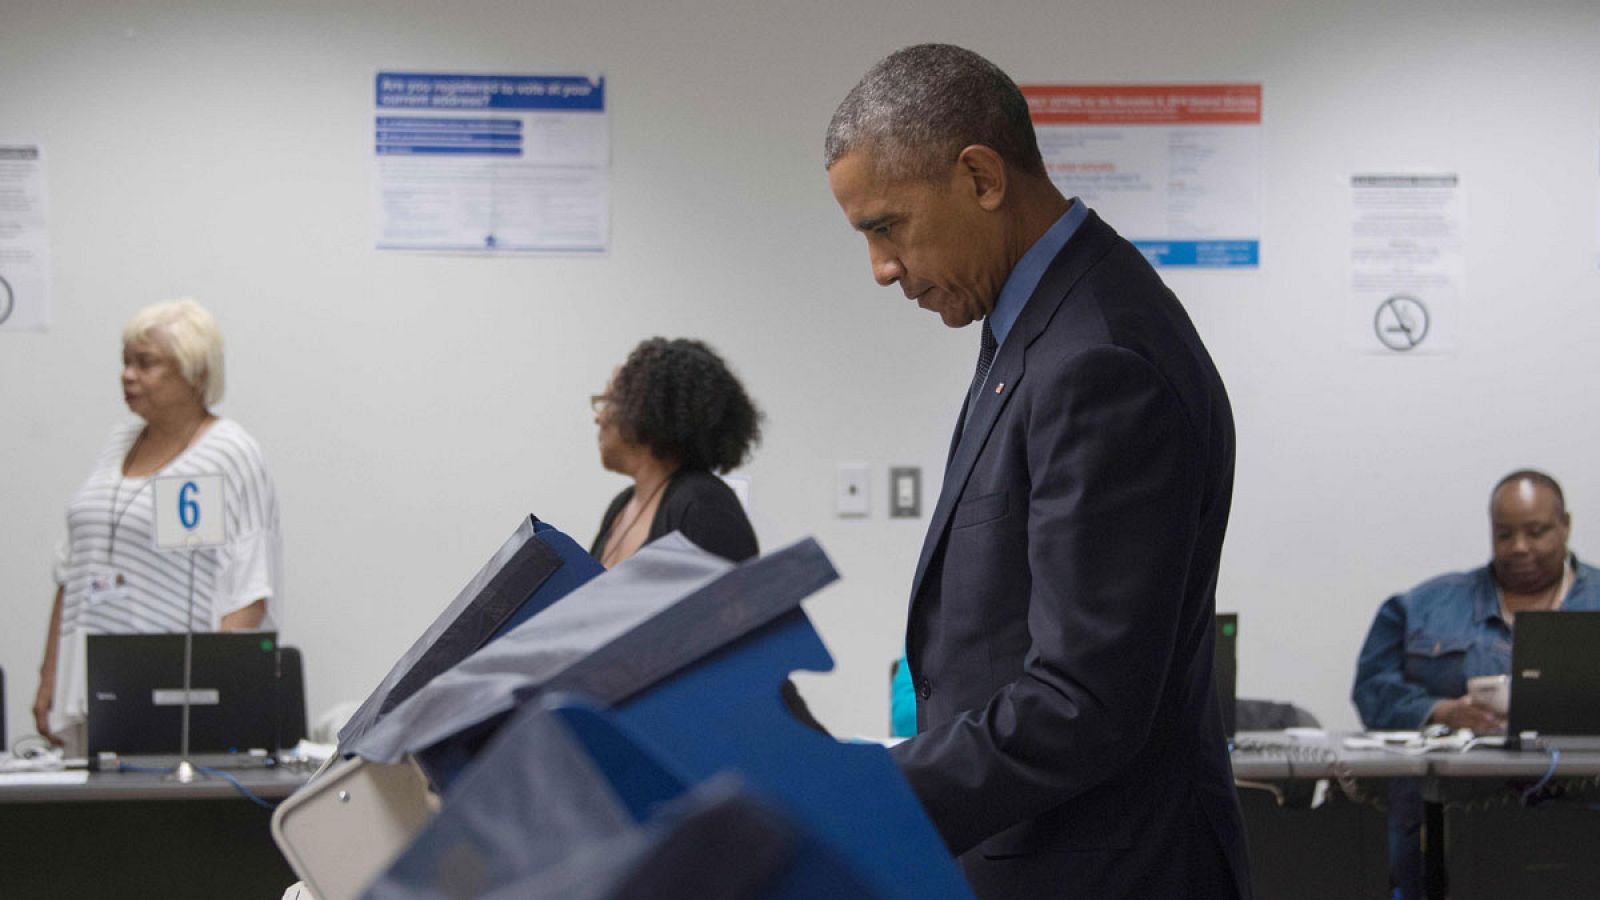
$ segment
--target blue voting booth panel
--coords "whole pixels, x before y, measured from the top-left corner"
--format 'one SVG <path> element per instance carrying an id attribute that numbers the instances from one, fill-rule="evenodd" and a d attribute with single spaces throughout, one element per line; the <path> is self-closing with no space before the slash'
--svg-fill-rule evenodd
<path id="1" fill-rule="evenodd" d="M 534 518 L 535 538 L 559 555 L 560 565 L 538 585 L 535 589 L 500 626 L 485 643 L 497 640 L 606 570 L 569 536 L 547 523 Z M 500 726 L 500 719 L 482 724 L 471 732 L 457 736 L 455 740 L 428 749 L 417 754 L 417 761 L 434 782 L 442 786 L 448 783 L 446 779 L 463 769 L 478 750 Z"/>
<path id="2" fill-rule="evenodd" d="M 562 565 L 537 586 L 535 590 L 491 636 L 490 641 L 497 639 L 554 603 L 589 580 L 604 572 L 604 568 L 569 536 L 548 523 L 535 519 L 534 529 L 536 538 L 558 554 Z"/>
<path id="3" fill-rule="evenodd" d="M 804 900 L 821 897 L 846 897 L 873 900 L 895 896 L 868 883 L 858 859 L 848 859 L 833 843 L 817 834 L 802 818 L 736 770 L 723 770 L 699 784 L 682 773 L 669 773 L 645 747 L 645 739 L 626 732 L 614 712 L 598 709 L 574 697 L 549 708 L 589 756 L 630 814 L 642 825 L 666 822 L 657 829 L 668 836 L 658 841 L 663 852 L 679 853 L 683 859 L 636 865 L 647 876 L 662 870 L 679 875 L 712 866 L 724 869 L 754 868 L 760 882 L 757 889 L 742 895 L 771 900 Z M 671 831 L 694 827 L 682 810 L 702 805 L 700 796 L 726 794 L 726 800 L 741 801 L 748 811 L 736 825 L 744 833 L 734 834 L 703 826 L 693 840 L 671 842 Z M 718 849 L 748 854 L 750 858 L 717 856 Z M 717 887 L 733 892 L 734 880 L 725 876 Z M 663 895 L 657 884 L 647 895 Z M 637 875 L 629 879 L 639 884 L 646 880 Z M 615 896 L 628 896 L 625 886 Z"/>
<path id="4" fill-rule="evenodd" d="M 364 893 L 365 900 L 436 900 L 441 897 L 483 897 L 498 900 L 708 900 L 785 900 L 822 897 L 868 900 L 884 896 L 866 884 L 850 864 L 736 773 L 726 772 L 699 784 L 660 766 L 632 735 L 624 734 L 612 713 L 568 695 L 520 710 L 450 791 L 445 807 Z"/>
<path id="5" fill-rule="evenodd" d="M 935 898 L 972 896 L 965 881 L 887 750 L 875 744 L 841 743 L 796 721 L 783 706 L 781 688 L 793 670 L 830 671 L 833 661 L 800 607 L 801 600 L 838 576 L 819 547 L 808 540 L 728 571 L 521 696 L 515 711 L 490 715 L 435 745 L 409 748 L 443 794 L 443 808 L 365 895 L 371 898 L 433 897 L 440 885 L 493 887 L 494 896 L 533 896 L 558 883 L 558 896 L 572 897 L 575 886 L 561 882 L 581 862 L 587 871 L 619 876 L 671 872 L 694 829 L 721 822 L 732 847 L 743 840 L 752 857 L 700 861 L 748 870 L 761 847 L 783 861 L 750 897 L 777 898 L 832 896 Z M 729 822 L 763 823 L 762 834 L 727 834 Z M 583 891 L 585 899 L 628 895 Z"/>
<path id="6" fill-rule="evenodd" d="M 780 699 L 780 686 L 792 670 L 830 671 L 833 661 L 804 613 L 796 609 L 619 705 L 614 712 L 617 724 L 665 766 L 683 773 L 690 782 L 702 782 L 721 772 L 734 771 L 845 862 L 878 896 L 915 898 L 970 897 L 970 889 L 886 749 L 871 744 L 843 744 L 799 724 L 786 712 Z M 623 769 L 602 756 L 595 761 L 606 774 Z"/>
<path id="7" fill-rule="evenodd" d="M 367 900 L 416 900 L 423 897 L 477 895 L 603 900 L 634 896 L 697 898 L 707 895 L 785 900 L 822 897 L 917 898 L 971 897 L 965 882 L 884 748 L 868 744 L 842 744 L 795 721 L 783 707 L 778 687 L 795 668 L 826 669 L 832 662 L 803 612 L 794 609 L 609 709 L 574 694 L 547 694 L 514 712 L 451 782 L 441 812 L 367 892 Z M 708 794 L 723 800 L 706 810 Z"/>
<path id="8" fill-rule="evenodd" d="M 524 517 L 511 536 L 395 665 L 339 733 L 339 753 L 341 757 L 382 719 L 437 676 L 521 624 L 605 570 L 566 534 L 533 516 Z"/>

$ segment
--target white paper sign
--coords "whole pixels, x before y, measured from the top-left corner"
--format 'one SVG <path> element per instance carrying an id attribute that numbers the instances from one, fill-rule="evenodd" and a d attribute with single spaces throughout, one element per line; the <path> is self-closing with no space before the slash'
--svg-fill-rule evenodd
<path id="1" fill-rule="evenodd" d="M 1350 341 L 1360 353 L 1423 356 L 1453 351 L 1459 326 L 1458 304 L 1462 278 L 1461 199 L 1457 174 L 1364 174 L 1351 176 L 1351 276 L 1348 320 Z"/>
<path id="2" fill-rule="evenodd" d="M 50 323 L 51 281 L 43 153 L 38 145 L 0 142 L 0 331 L 45 331 Z"/>
<path id="3" fill-rule="evenodd" d="M 160 549 L 173 550 L 215 546 L 226 542 L 224 479 L 220 474 L 209 475 L 165 477 L 153 479 L 156 527 L 156 546 Z"/>

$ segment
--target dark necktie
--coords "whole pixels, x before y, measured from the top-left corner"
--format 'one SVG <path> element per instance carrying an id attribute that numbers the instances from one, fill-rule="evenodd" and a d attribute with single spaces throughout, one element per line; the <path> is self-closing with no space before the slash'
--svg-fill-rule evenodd
<path id="1" fill-rule="evenodd" d="M 997 343 L 991 328 L 989 320 L 985 318 L 982 323 L 980 349 L 973 379 L 969 391 L 966 420 L 970 421 L 995 356 L 997 348 Z"/>

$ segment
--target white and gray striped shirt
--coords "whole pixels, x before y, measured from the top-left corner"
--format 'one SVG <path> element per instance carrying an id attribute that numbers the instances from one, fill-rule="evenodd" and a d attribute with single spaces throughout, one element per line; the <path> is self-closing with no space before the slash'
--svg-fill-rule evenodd
<path id="1" fill-rule="evenodd" d="M 55 700 L 51 715 L 52 729 L 83 721 L 86 707 L 83 637 L 90 633 L 143 633 L 184 631 L 187 622 L 191 567 L 190 551 L 156 550 L 152 477 L 123 477 L 123 461 L 142 428 L 142 422 L 116 426 L 89 476 L 67 506 L 68 539 L 55 573 L 63 593 Z M 198 440 L 159 471 L 156 477 L 221 474 L 225 485 L 225 544 L 193 551 L 194 630 L 217 631 L 224 616 L 266 597 L 263 630 L 280 628 L 282 618 L 282 544 L 275 488 L 257 443 L 235 421 L 219 417 Z M 120 591 L 91 591 L 91 584 L 110 582 L 121 575 Z"/>

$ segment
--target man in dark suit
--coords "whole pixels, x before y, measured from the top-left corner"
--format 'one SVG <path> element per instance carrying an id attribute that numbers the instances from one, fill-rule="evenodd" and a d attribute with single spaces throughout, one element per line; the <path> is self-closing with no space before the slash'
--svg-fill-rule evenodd
<path id="1" fill-rule="evenodd" d="M 1249 879 L 1242 826 L 1211 670 L 1216 580 L 1231 496 L 1235 435 L 1225 388 L 1185 311 L 1136 249 L 1077 201 L 1065 199 L 1047 178 L 1023 96 L 1005 73 L 972 52 L 938 44 L 900 50 L 875 66 L 842 102 L 830 125 L 826 147 L 829 185 L 851 224 L 866 237 L 873 274 L 956 328 L 983 320 L 979 365 L 953 437 L 945 479 L 914 578 L 905 646 L 918 697 L 918 735 L 893 750 L 907 777 L 980 897 L 1248 897 Z"/>

